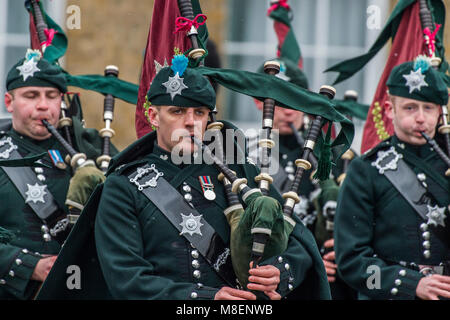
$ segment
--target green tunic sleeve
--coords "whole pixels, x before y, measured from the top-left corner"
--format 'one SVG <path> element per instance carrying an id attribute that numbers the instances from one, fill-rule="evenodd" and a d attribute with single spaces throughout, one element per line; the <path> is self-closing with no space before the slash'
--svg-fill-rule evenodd
<path id="1" fill-rule="evenodd" d="M 38 281 L 32 281 L 31 277 L 37 263 L 41 257 L 28 251 L 27 249 L 23 249 L 9 244 L 0 244 L 0 287 L 7 292 L 7 294 L 21 300 L 28 299 L 35 293 L 38 285 Z"/>

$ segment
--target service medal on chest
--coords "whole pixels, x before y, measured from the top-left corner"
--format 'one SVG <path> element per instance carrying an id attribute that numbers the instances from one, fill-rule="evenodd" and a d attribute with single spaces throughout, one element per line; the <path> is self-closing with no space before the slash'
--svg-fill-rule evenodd
<path id="1" fill-rule="evenodd" d="M 202 215 L 196 216 L 195 216 L 191 213 L 187 216 L 186 216 L 181 213 L 182 221 L 180 224 L 182 226 L 182 230 L 180 234 L 181 235 L 183 235 L 187 233 L 190 235 L 198 234 L 202 236 L 201 230 L 201 226 L 205 225 L 201 222 Z"/>
<path id="2" fill-rule="evenodd" d="M 207 200 L 211 201 L 215 200 L 216 196 L 215 192 L 214 191 L 214 184 L 213 184 L 211 179 L 210 176 L 199 176 L 199 180 L 201 185 L 204 196 Z"/>
<path id="3" fill-rule="evenodd" d="M 34 203 L 40 202 L 45 203 L 44 196 L 46 194 L 45 189 L 47 187 L 46 185 L 42 185 L 42 186 L 37 183 L 34 185 L 27 184 L 28 188 L 28 190 L 24 193 L 28 196 L 27 197 L 25 201 L 27 203 L 31 201 Z"/>

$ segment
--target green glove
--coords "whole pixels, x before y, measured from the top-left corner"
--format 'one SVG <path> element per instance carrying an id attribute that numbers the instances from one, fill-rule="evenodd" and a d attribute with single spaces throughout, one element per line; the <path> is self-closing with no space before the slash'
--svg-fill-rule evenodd
<path id="1" fill-rule="evenodd" d="M 104 182 L 106 178 L 101 170 L 100 170 L 93 165 L 87 165 L 77 169 L 74 176 L 71 178 L 68 192 L 65 204 L 71 207 L 77 208 L 81 211 L 92 193 L 98 184 L 100 184 Z"/>

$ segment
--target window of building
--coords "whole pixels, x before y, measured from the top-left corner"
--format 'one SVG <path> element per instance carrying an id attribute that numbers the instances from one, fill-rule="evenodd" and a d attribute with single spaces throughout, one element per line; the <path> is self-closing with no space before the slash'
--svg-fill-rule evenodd
<path id="1" fill-rule="evenodd" d="M 340 61 L 365 53 L 378 36 L 388 17 L 390 8 L 388 0 L 319 0 L 315 1 L 305 0 L 292 0 L 288 2 L 292 9 L 293 15 L 292 25 L 302 53 L 304 69 L 311 90 L 317 93 L 321 85 L 331 85 L 337 77 L 337 73 L 324 73 L 323 71 Z M 266 16 L 270 1 L 252 0 L 229 0 L 230 19 L 228 37 L 224 47 L 225 65 L 229 68 L 251 71 L 256 71 L 264 62 L 276 56 L 277 39 L 273 27 L 273 20 Z M 360 102 L 370 104 L 385 64 L 387 54 L 385 47 L 366 67 L 351 78 L 335 86 L 337 91 L 336 98 L 342 99 L 345 91 L 350 89 L 358 92 Z M 224 117 L 234 122 L 241 128 L 254 127 L 256 123 L 260 123 L 260 113 L 256 112 L 252 98 L 225 89 Z M 379 15 L 379 25 L 368 25 L 367 21 L 374 5 Z M 362 130 L 363 121 L 354 120 L 357 130 Z M 359 140 L 358 133 L 355 138 Z"/>

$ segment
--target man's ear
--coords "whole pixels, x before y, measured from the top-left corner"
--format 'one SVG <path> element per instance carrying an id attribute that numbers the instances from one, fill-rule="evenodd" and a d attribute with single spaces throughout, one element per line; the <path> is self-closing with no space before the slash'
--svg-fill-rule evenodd
<path id="1" fill-rule="evenodd" d="M 159 126 L 159 114 L 158 109 L 152 106 L 148 109 L 148 115 L 150 122 L 150 124 L 156 128 L 160 127 Z"/>
<path id="2" fill-rule="evenodd" d="M 391 96 L 390 98 L 389 96 L 388 98 L 384 103 L 385 112 L 387 117 L 392 120 L 394 117 L 394 107 Z"/>
<path id="3" fill-rule="evenodd" d="M 13 97 L 11 93 L 6 92 L 5 95 L 4 100 L 6 108 L 9 113 L 12 113 L 13 111 L 12 102 L 14 98 Z"/>
<path id="4" fill-rule="evenodd" d="M 259 100 L 254 98 L 254 101 L 257 108 L 258 109 L 262 111 L 263 109 L 263 102 Z"/>

